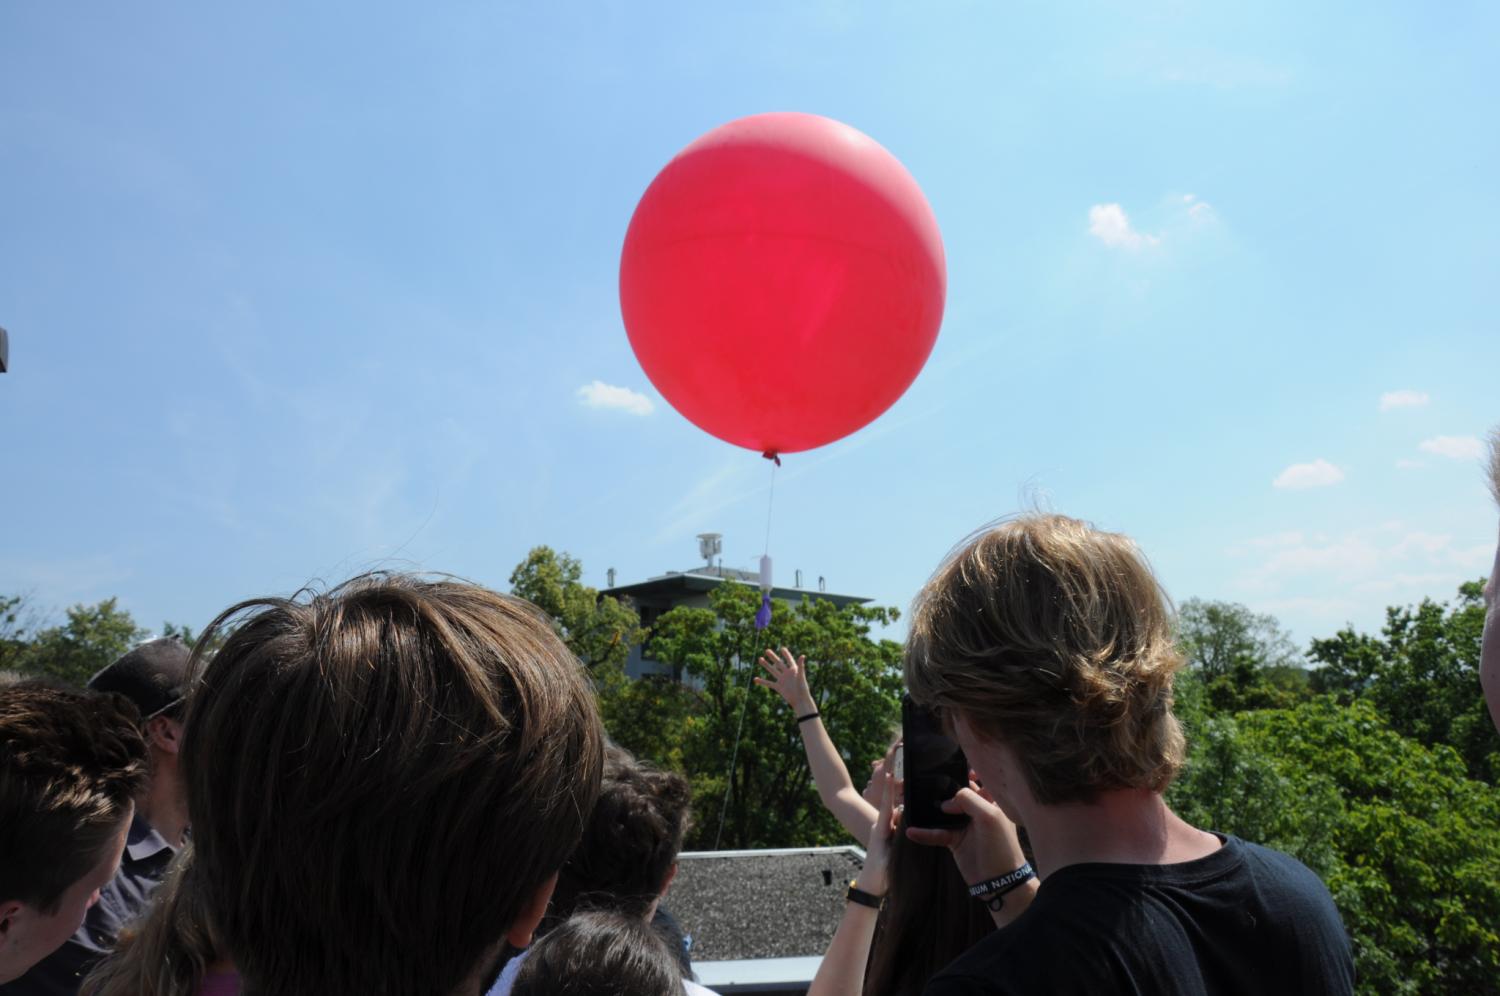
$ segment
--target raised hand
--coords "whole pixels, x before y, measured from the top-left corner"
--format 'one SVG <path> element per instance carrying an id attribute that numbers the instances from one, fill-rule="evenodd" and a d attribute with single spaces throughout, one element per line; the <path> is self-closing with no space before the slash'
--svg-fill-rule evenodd
<path id="1" fill-rule="evenodd" d="M 755 684 L 771 689 L 780 695 L 797 714 L 802 715 L 816 710 L 816 704 L 807 681 L 805 656 L 794 657 L 787 648 L 783 647 L 777 652 L 767 649 L 758 660 L 759 665 L 768 673 L 769 677 L 755 676 Z"/>

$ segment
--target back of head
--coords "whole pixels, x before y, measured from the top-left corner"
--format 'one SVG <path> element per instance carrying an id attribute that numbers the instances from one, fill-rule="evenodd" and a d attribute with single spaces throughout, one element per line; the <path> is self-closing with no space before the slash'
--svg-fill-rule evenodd
<path id="1" fill-rule="evenodd" d="M 573 849 L 598 790 L 602 735 L 588 678 L 543 616 L 527 603 L 462 582 L 370 574 L 326 593 L 242 603 L 215 620 L 200 646 L 228 621 L 239 622 L 208 667 L 189 705 L 183 749 L 198 868 L 216 928 L 250 990 L 289 994 L 448 994 L 483 967 L 482 961 Z"/>
<path id="2" fill-rule="evenodd" d="M 174 638 L 162 638 L 140 644 L 101 670 L 89 680 L 88 687 L 96 691 L 117 693 L 129 699 L 146 719 L 171 711 L 183 699 L 189 682 L 191 667 L 191 652 L 183 642 Z"/>
<path id="3" fill-rule="evenodd" d="M 970 539 L 942 565 L 917 598 L 906 658 L 906 680 L 914 699 L 940 711 L 957 710 L 979 735 L 1005 743 L 1015 751 L 1036 801 L 1046 804 L 1093 800 L 1100 791 L 1127 788 L 1164 790 L 1183 763 L 1184 739 L 1171 709 L 1173 676 L 1184 662 L 1175 647 L 1171 613 L 1163 592 L 1136 546 L 1127 538 L 1063 516 L 1035 514 L 1005 522 Z"/>
<path id="4" fill-rule="evenodd" d="M 210 967 L 224 955 L 210 925 L 210 915 L 199 883 L 191 843 L 177 853 L 165 878 L 157 888 L 144 916 L 121 933 L 112 952 L 94 966 L 79 988 L 80 996 L 195 996 Z"/>
<path id="5" fill-rule="evenodd" d="M 997 928 L 985 904 L 972 898 L 949 850 L 911 842 L 906 836 L 907 825 L 904 820 L 890 842 L 888 898 L 880 911 L 862 991 L 871 996 L 920 996 L 931 979 L 967 949 Z"/>
<path id="6" fill-rule="evenodd" d="M 118 696 L 76 691 L 39 682 L 23 681 L 0 687 L 0 901 L 18 901 L 46 915 L 56 911 L 65 891 L 104 859 L 106 850 L 132 812 L 134 796 L 144 788 L 147 768 L 145 746 L 138 730 L 139 717 L 135 709 Z"/>
<path id="7" fill-rule="evenodd" d="M 512 996 L 683 996 L 684 987 L 675 958 L 659 935 L 642 918 L 614 912 L 595 911 L 578 914 L 556 928 L 531 948 L 511 990 Z"/>
<path id="8" fill-rule="evenodd" d="M 545 926 L 551 926 L 572 916 L 577 909 L 603 908 L 643 918 L 664 887 L 690 824 L 690 787 L 680 774 L 658 770 L 633 758 L 626 750 L 611 746 L 598 798 L 577 848 L 562 871 Z"/>

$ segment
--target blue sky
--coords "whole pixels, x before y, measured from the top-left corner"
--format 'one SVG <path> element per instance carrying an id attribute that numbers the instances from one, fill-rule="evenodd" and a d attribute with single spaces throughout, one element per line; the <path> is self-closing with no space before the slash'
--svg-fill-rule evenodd
<path id="1" fill-rule="evenodd" d="M 0 592 L 28 591 L 46 609 L 116 595 L 141 621 L 201 624 L 232 601 L 382 565 L 447 571 L 501 587 L 530 546 L 546 542 L 582 558 L 591 584 L 614 566 L 623 582 L 694 564 L 698 531 L 725 533 L 725 563 L 751 567 L 764 545 L 769 464 L 696 431 L 654 393 L 628 348 L 615 297 L 619 247 L 636 198 L 676 150 L 718 123 L 761 110 L 807 110 L 850 122 L 893 151 L 923 186 L 943 231 L 950 271 L 946 318 L 930 362 L 904 398 L 869 428 L 824 449 L 788 457 L 777 483 L 771 545 L 781 582 L 797 567 L 839 589 L 904 607 L 947 548 L 985 521 L 1037 503 L 1137 537 L 1175 598 L 1225 598 L 1277 615 L 1300 640 L 1380 623 L 1385 605 L 1450 595 L 1489 567 L 1496 522 L 1477 462 L 1478 441 L 1499 418 L 1500 129 L 1493 127 L 1500 17 L 1492 4 L 1087 4 L 623 3 L 263 4 L 235 11 L 198 4 L 8 4 L 0 8 L 0 324 L 11 330 L 11 372 L 0 377 Z M 591 407 L 581 389 L 596 382 L 645 396 L 625 403 Z"/>

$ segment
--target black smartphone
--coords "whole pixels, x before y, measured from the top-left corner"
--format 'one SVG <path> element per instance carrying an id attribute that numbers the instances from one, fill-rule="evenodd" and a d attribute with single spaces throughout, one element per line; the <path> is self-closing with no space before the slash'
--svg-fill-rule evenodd
<path id="1" fill-rule="evenodd" d="M 902 701 L 903 744 L 901 754 L 906 825 L 925 828 L 954 828 L 964 826 L 970 818 L 964 814 L 951 814 L 941 811 L 941 805 L 968 784 L 969 765 L 959 746 L 947 737 L 931 712 L 920 707 L 907 694 Z"/>

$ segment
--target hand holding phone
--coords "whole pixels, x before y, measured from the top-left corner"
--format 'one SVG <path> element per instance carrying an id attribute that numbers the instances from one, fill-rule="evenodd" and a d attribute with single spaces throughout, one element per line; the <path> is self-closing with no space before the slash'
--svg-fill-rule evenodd
<path id="1" fill-rule="evenodd" d="M 904 781 L 905 816 L 908 827 L 947 829 L 965 826 L 970 819 L 966 814 L 945 812 L 941 805 L 968 785 L 969 765 L 958 745 L 948 738 L 931 712 L 917 705 L 908 694 L 902 701 L 903 735 L 900 778 Z"/>

